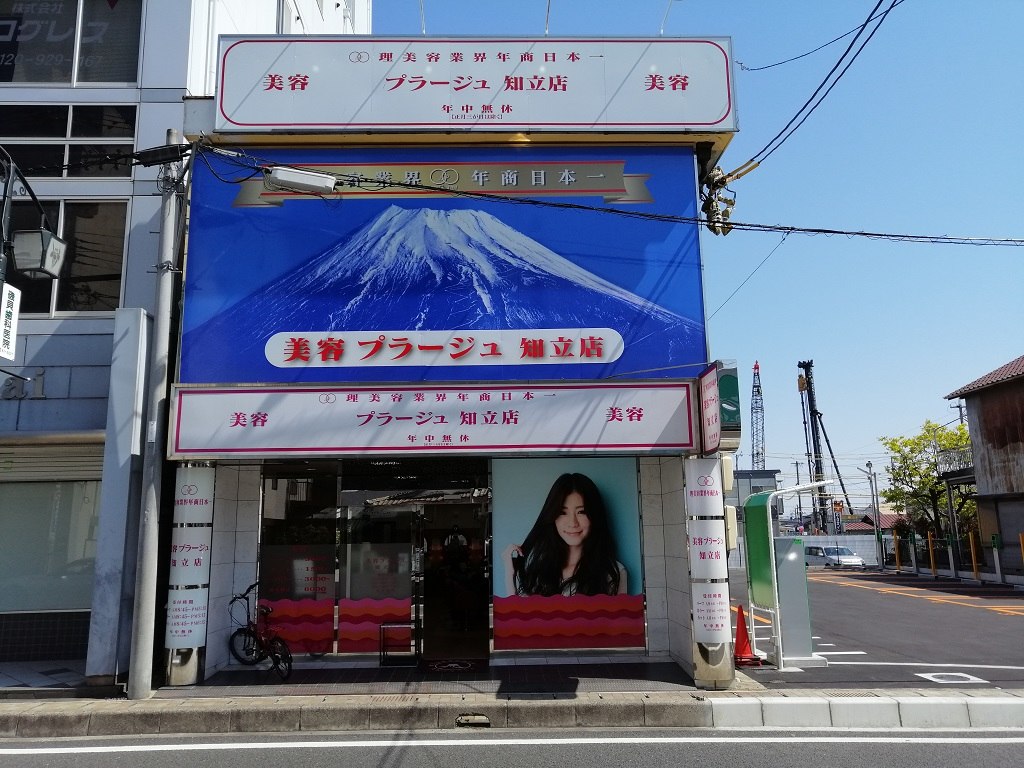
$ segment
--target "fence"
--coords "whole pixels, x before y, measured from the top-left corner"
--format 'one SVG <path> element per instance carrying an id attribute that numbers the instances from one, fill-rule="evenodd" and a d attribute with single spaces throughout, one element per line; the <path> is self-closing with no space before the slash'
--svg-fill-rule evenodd
<path id="1" fill-rule="evenodd" d="M 884 569 L 903 572 L 949 577 L 970 578 L 984 582 L 1006 583 L 1024 586 L 1024 534 L 1020 534 L 1019 551 L 998 541 L 983 545 L 976 537 L 968 537 L 955 543 L 933 537 L 897 538 L 891 535 L 883 535 Z M 805 546 L 846 546 L 862 557 L 868 568 L 878 568 L 878 549 L 873 535 L 807 536 L 799 536 Z M 737 548 L 729 552 L 729 568 L 745 568 L 743 538 L 739 536 Z"/>

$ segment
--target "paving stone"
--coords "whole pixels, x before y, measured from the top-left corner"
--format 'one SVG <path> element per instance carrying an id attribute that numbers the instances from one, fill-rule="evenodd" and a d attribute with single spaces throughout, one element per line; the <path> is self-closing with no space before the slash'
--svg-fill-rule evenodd
<path id="1" fill-rule="evenodd" d="M 831 723 L 829 704 L 829 700 L 823 697 L 780 697 L 778 698 L 767 698 L 762 701 L 762 717 L 764 726 L 785 727 L 829 727 Z"/>
<path id="2" fill-rule="evenodd" d="M 551 728 L 576 726 L 576 704 L 572 697 L 517 696 L 507 699 L 507 720 L 509 728 Z"/>
<path id="3" fill-rule="evenodd" d="M 431 696 L 374 696 L 369 705 L 369 720 L 368 725 L 369 729 L 401 730 L 399 731 L 438 728 L 438 708 Z"/>
<path id="4" fill-rule="evenodd" d="M 963 697 L 923 697 L 900 697 L 895 699 L 899 705 L 901 725 L 907 728 L 969 728 L 971 724 L 968 709 L 968 699 Z"/>
<path id="5" fill-rule="evenodd" d="M 711 704 L 703 697 L 699 700 L 688 694 L 651 694 L 644 699 L 644 725 L 652 727 L 711 727 L 713 723 L 713 715 Z"/>
<path id="6" fill-rule="evenodd" d="M 580 695 L 576 701 L 576 725 L 583 727 L 642 727 L 645 723 L 645 697 L 641 694 L 590 693 Z"/>

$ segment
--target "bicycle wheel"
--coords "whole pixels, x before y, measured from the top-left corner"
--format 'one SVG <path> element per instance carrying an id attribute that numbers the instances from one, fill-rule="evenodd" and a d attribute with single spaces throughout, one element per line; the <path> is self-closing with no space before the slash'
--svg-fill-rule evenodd
<path id="1" fill-rule="evenodd" d="M 267 653 L 259 643 L 255 634 L 249 627 L 243 627 L 236 630 L 229 638 L 229 649 L 233 657 L 240 663 L 246 665 L 254 665 L 267 657 Z"/>
<path id="2" fill-rule="evenodd" d="M 288 679 L 292 671 L 292 655 L 286 643 L 278 637 L 274 637 L 269 642 L 268 649 L 272 664 L 273 669 L 276 671 L 283 681 Z"/>

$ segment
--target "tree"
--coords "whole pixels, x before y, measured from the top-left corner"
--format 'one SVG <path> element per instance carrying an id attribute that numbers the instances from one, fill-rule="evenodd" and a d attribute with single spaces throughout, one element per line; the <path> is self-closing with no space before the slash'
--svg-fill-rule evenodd
<path id="1" fill-rule="evenodd" d="M 939 451 L 970 446 L 970 440 L 966 425 L 960 424 L 950 428 L 926 420 L 919 435 L 907 437 L 881 437 L 880 441 L 890 455 L 889 476 L 889 487 L 879 494 L 898 511 L 907 513 L 917 534 L 926 535 L 929 530 L 942 537 L 948 530 L 947 486 L 939 477 L 937 460 Z M 961 533 L 976 526 L 975 503 L 964 494 L 954 494 L 953 510 L 959 521 Z"/>

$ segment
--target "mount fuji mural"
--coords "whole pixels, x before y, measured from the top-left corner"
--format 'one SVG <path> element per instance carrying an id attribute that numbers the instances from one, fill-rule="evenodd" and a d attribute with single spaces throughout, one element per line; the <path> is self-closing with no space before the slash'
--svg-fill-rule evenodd
<path id="1" fill-rule="evenodd" d="M 392 204 L 338 244 L 298 265 L 183 335 L 182 382 L 418 380 L 424 371 L 406 368 L 280 369 L 267 362 L 264 351 L 265 340 L 277 333 L 303 332 L 468 330 L 612 328 L 626 341 L 623 356 L 609 367 L 572 364 L 517 369 L 510 377 L 504 368 L 502 378 L 601 378 L 613 374 L 686 377 L 694 372 L 638 373 L 680 361 L 695 362 L 705 359 L 703 323 L 681 316 L 592 273 L 483 210 L 440 210 L 424 207 L 404 208 Z M 493 379 L 494 372 L 465 365 L 430 368 L 432 380 Z M 701 306 L 693 307 L 699 319 Z M 624 249 L 623 259 L 633 255 Z"/>

